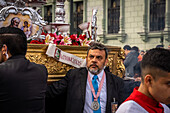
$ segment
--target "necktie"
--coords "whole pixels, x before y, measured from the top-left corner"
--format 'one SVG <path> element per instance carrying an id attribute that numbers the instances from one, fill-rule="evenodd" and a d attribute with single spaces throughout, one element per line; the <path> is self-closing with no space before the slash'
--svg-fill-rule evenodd
<path id="1" fill-rule="evenodd" d="M 97 94 L 98 88 L 98 81 L 97 83 L 98 76 L 96 75 L 94 75 L 92 79 L 93 89 L 94 87 L 95 93 L 96 94 Z M 99 109 L 95 111 L 94 109 L 93 113 L 101 113 L 101 107 L 99 107 Z M 98 97 L 98 102 L 100 105 L 100 97 Z M 92 101 L 94 101 L 94 96 L 92 94 Z"/>

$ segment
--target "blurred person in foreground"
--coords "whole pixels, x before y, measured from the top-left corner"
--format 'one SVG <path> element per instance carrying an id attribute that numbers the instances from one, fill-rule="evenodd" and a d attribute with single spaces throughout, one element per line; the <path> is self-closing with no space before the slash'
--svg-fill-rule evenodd
<path id="1" fill-rule="evenodd" d="M 3 27 L 1 28 L 0 29 L 0 79 L 0 113 L 45 113 L 45 95 L 47 83 L 47 76 L 48 76 L 46 67 L 44 65 L 36 64 L 27 60 L 25 56 L 27 49 L 27 38 L 22 30 L 18 28 L 12 27 Z"/>
<path id="2" fill-rule="evenodd" d="M 111 113 L 111 101 L 112 103 L 114 98 L 118 103 L 119 106 L 122 102 L 123 96 L 123 90 L 124 84 L 122 79 L 114 75 L 105 69 L 105 67 L 108 61 L 108 50 L 104 45 L 100 43 L 94 42 L 89 47 L 87 51 L 86 63 L 86 67 L 78 68 L 69 70 L 64 78 L 59 81 L 55 82 L 48 86 L 46 96 L 49 97 L 53 97 L 64 94 L 66 91 L 67 93 L 66 108 L 66 113 Z M 98 90 L 98 95 L 97 93 Z"/>
<path id="3" fill-rule="evenodd" d="M 145 54 L 141 63 L 141 68 L 142 72 L 141 77 L 142 77 L 140 86 L 135 88 L 134 89 L 133 93 L 125 100 L 125 102 L 121 104 L 116 113 L 162 113 L 170 113 L 170 109 L 164 104 L 170 104 L 170 51 L 166 49 L 160 48 L 155 48 L 150 50 Z"/>

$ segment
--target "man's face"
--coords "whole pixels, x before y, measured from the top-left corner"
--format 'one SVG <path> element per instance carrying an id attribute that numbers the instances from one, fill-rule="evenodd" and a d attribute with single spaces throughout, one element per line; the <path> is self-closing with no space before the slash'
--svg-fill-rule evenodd
<path id="1" fill-rule="evenodd" d="M 125 52 L 125 56 L 127 56 L 127 55 L 130 51 L 131 50 L 126 50 L 128 49 L 124 50 Z"/>
<path id="2" fill-rule="evenodd" d="M 159 102 L 161 102 L 165 104 L 170 104 L 170 73 L 166 72 L 162 72 L 164 73 L 160 73 L 166 75 L 166 77 L 161 77 L 154 79 L 150 88 L 149 87 L 149 91 L 153 98 Z"/>
<path id="3" fill-rule="evenodd" d="M 18 28 L 18 26 L 20 22 L 18 19 L 15 19 L 14 22 L 13 28 L 14 27 Z"/>
<path id="4" fill-rule="evenodd" d="M 97 49 L 92 50 L 90 49 L 87 58 L 86 56 L 86 60 L 87 64 L 86 64 L 89 71 L 93 74 L 97 74 L 101 72 L 101 71 L 107 63 L 107 59 L 105 57 L 105 53 L 106 55 L 105 50 L 101 50 Z"/>
<path id="5" fill-rule="evenodd" d="M 145 56 L 143 55 L 146 53 L 142 52 L 140 54 L 141 56 Z"/>

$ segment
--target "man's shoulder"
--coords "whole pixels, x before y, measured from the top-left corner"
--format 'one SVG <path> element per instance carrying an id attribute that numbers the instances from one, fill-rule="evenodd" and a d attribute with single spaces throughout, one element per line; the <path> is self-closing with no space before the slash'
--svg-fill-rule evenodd
<path id="1" fill-rule="evenodd" d="M 139 104 L 132 100 L 128 100 L 130 101 L 127 101 L 121 104 L 116 112 L 117 113 L 148 113 L 144 108 L 139 105 Z"/>
<path id="2" fill-rule="evenodd" d="M 110 76 L 115 79 L 123 81 L 123 79 L 118 76 L 115 75 L 110 72 L 109 72 L 105 70 L 106 75 Z"/>
<path id="3" fill-rule="evenodd" d="M 29 63 L 30 64 L 26 66 L 29 66 L 26 68 L 30 68 L 34 70 L 38 70 L 43 73 L 46 74 L 47 73 L 47 69 L 45 65 L 41 64 L 36 64 L 38 63 L 28 61 Z"/>
<path id="4" fill-rule="evenodd" d="M 86 72 L 88 70 L 84 67 L 80 67 L 82 68 L 77 68 L 71 69 L 67 72 L 71 73 L 75 73 Z"/>
<path id="5" fill-rule="evenodd" d="M 5 71 L 4 68 L 5 70 L 8 65 L 6 62 L 1 62 L 3 63 L 0 63 L 0 70 Z"/>

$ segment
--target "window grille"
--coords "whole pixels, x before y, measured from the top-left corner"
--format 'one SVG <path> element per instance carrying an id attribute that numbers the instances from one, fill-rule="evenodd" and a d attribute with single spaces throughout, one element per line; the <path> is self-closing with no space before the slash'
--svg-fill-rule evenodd
<path id="1" fill-rule="evenodd" d="M 119 25 L 120 10 L 120 0 L 111 0 L 110 2 L 112 3 L 109 3 L 110 5 L 108 9 L 108 34 L 117 33 L 118 33 L 120 28 Z"/>
<path id="2" fill-rule="evenodd" d="M 150 3 L 150 31 L 159 31 L 164 30 L 165 26 L 165 7 L 166 1 L 164 0 L 151 0 Z"/>
<path id="3" fill-rule="evenodd" d="M 75 2 L 76 9 L 73 13 L 74 19 L 74 32 L 73 30 L 74 33 L 79 35 L 80 33 L 81 35 L 82 31 L 78 26 L 79 24 L 83 23 L 83 2 Z"/>
<path id="4" fill-rule="evenodd" d="M 44 20 L 48 22 L 48 23 L 52 22 L 52 5 L 48 5 L 50 6 L 45 6 L 44 9 Z"/>

